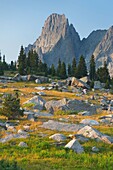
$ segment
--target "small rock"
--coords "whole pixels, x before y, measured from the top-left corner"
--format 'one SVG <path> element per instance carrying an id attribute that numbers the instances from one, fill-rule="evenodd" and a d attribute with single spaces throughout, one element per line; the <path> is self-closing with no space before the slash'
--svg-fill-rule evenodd
<path id="1" fill-rule="evenodd" d="M 84 112 L 79 112 L 78 115 L 87 116 L 91 115 L 89 111 L 82 111 Z"/>
<path id="2" fill-rule="evenodd" d="M 37 92 L 38 95 L 42 96 L 46 96 L 46 93 L 42 92 Z"/>
<path id="3" fill-rule="evenodd" d="M 24 142 L 20 142 L 18 146 L 23 147 L 28 147 L 28 145 Z"/>
<path id="4" fill-rule="evenodd" d="M 33 114 L 29 114 L 28 113 L 27 118 L 29 121 L 33 121 L 34 123 L 35 119 Z"/>
<path id="5" fill-rule="evenodd" d="M 92 151 L 95 152 L 99 152 L 99 150 L 95 145 L 93 148 L 92 146 Z"/>
<path id="6" fill-rule="evenodd" d="M 65 144 L 65 148 L 68 148 L 73 150 L 77 153 L 83 153 L 84 151 L 83 147 L 81 146 L 79 142 L 75 139 L 72 139 L 66 146 Z"/>

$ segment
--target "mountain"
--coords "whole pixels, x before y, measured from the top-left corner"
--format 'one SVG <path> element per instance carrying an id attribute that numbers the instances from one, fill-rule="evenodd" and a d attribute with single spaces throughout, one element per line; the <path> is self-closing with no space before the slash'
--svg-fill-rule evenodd
<path id="1" fill-rule="evenodd" d="M 61 61 L 65 61 L 67 63 L 71 63 L 72 59 L 77 56 L 78 56 L 78 54 L 80 43 L 80 38 L 78 34 L 74 28 L 72 24 L 70 26 L 68 20 L 64 15 L 53 14 L 49 16 L 45 22 L 43 29 L 42 27 L 42 31 L 41 35 L 36 41 L 33 45 L 33 49 L 37 52 L 42 61 L 46 62 L 48 65 L 52 65 L 53 63 L 57 64 L 60 57 Z"/>
<path id="2" fill-rule="evenodd" d="M 97 67 L 97 68 L 105 64 L 104 63 L 106 60 L 110 74 L 111 77 L 113 77 L 113 26 L 109 28 L 102 40 L 98 45 L 95 50 L 94 53 L 96 63 Z"/>
<path id="3" fill-rule="evenodd" d="M 113 26 L 108 30 L 97 30 L 92 32 L 88 37 L 81 40 L 79 35 L 76 31 L 72 24 L 69 24 L 69 22 L 67 18 L 66 18 L 64 14 L 63 15 L 55 14 L 51 14 L 47 19 L 44 24 L 44 26 L 42 29 L 41 35 L 38 38 L 34 43 L 35 44 L 27 46 L 25 49 L 26 54 L 28 54 L 28 51 L 32 49 L 36 51 L 38 53 L 39 57 L 42 62 L 46 62 L 50 67 L 53 63 L 54 64 L 56 68 L 59 58 L 67 64 L 72 62 L 73 58 L 75 57 L 77 62 L 79 61 L 79 57 L 82 55 L 84 56 L 87 64 L 88 69 L 89 67 L 90 56 L 91 58 L 92 54 L 94 54 L 97 67 L 97 68 L 103 65 L 104 61 L 107 61 L 108 66 L 111 77 L 113 77 L 113 30 Z"/>
<path id="4" fill-rule="evenodd" d="M 97 31 L 93 31 L 87 38 L 83 38 L 83 41 L 82 39 L 79 51 L 79 56 L 83 55 L 85 57 L 87 65 L 89 65 L 90 58 L 98 44 L 100 43 L 106 32 L 106 30 L 95 30 Z"/>

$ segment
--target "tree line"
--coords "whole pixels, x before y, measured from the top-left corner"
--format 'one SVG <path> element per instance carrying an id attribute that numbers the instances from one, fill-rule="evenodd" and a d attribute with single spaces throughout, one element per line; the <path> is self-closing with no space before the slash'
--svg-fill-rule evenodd
<path id="1" fill-rule="evenodd" d="M 5 55 L 4 54 L 2 58 L 1 54 L 0 52 L 0 76 L 3 75 L 4 75 L 4 71 L 16 71 L 16 62 L 12 61 L 11 62 L 10 64 L 7 63 L 5 59 Z"/>
<path id="2" fill-rule="evenodd" d="M 30 74 L 43 75 L 47 76 L 56 77 L 60 79 L 64 79 L 68 77 L 72 77 L 73 76 L 77 78 L 81 78 L 86 76 L 90 76 L 89 77 L 92 83 L 92 86 L 94 81 L 98 80 L 103 83 L 109 84 L 111 80 L 110 81 L 110 77 L 109 72 L 107 67 L 107 63 L 105 62 L 103 67 L 101 67 L 96 70 L 96 65 L 94 57 L 94 55 L 92 55 L 90 61 L 89 72 L 88 72 L 84 56 L 82 54 L 79 60 L 78 65 L 74 56 L 72 63 L 69 63 L 66 69 L 66 65 L 64 61 L 63 63 L 59 58 L 59 60 L 56 68 L 53 63 L 49 68 L 46 63 L 42 63 L 41 60 L 39 60 L 38 54 L 34 51 L 33 50 L 29 51 L 28 55 L 26 56 L 23 46 L 21 46 L 20 52 L 18 58 L 18 71 L 21 75 Z"/>
<path id="3" fill-rule="evenodd" d="M 17 71 L 22 75 L 33 74 L 40 75 L 49 76 L 54 78 L 55 77 L 59 79 L 66 79 L 64 78 L 75 76 L 73 77 L 79 78 L 87 76 L 89 76 L 90 79 L 92 83 L 92 87 L 94 82 L 94 81 L 98 80 L 103 83 L 107 83 L 105 84 L 108 85 L 112 82 L 113 82 L 110 78 L 109 72 L 107 67 L 107 63 L 105 62 L 103 67 L 101 67 L 96 70 L 96 65 L 95 60 L 93 54 L 90 60 L 89 72 L 88 72 L 84 56 L 82 55 L 80 58 L 78 64 L 76 61 L 75 57 L 73 58 L 72 63 L 69 63 L 67 67 L 64 61 L 63 63 L 59 58 L 59 60 L 56 68 L 53 63 L 50 67 L 45 63 L 41 62 L 41 61 L 38 56 L 38 55 L 35 51 L 31 50 L 27 53 L 29 54 L 27 56 L 24 49 L 22 45 L 19 54 L 17 63 L 12 61 L 11 62 L 10 64 L 7 64 L 5 60 L 5 54 L 2 59 L 1 54 L 0 57 L 0 75 L 3 75 L 5 70 Z"/>

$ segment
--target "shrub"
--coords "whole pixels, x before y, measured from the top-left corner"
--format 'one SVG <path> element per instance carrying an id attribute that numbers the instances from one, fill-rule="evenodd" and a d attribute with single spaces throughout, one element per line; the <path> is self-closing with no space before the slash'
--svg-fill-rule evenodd
<path id="1" fill-rule="evenodd" d="M 20 100 L 18 96 L 18 93 L 14 93 L 16 94 L 8 94 L 4 99 L 3 106 L 0 111 L 0 114 L 7 117 L 9 119 L 14 119 L 20 117 L 18 116 L 23 116 L 23 111 L 20 107 Z"/>
<path id="2" fill-rule="evenodd" d="M 1 160 L 0 161 L 0 170 L 22 170 L 22 168 L 20 168 L 17 164 L 17 162 L 15 161 L 10 162 L 3 159 Z"/>

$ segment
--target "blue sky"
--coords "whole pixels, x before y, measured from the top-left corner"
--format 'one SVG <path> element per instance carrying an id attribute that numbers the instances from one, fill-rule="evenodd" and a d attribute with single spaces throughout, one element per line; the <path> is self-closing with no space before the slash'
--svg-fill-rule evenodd
<path id="1" fill-rule="evenodd" d="M 41 33 L 41 28 L 43 27 L 44 23 L 44 22 L 49 15 L 53 13 L 65 14 L 68 19 L 69 19 L 69 23 L 72 23 L 79 34 L 81 38 L 86 37 L 94 30 L 101 29 L 108 29 L 112 24 L 113 26 L 113 0 L 0 0 L 0 49 L 2 53 L 6 55 L 6 59 L 9 63 L 12 60 L 17 60 L 21 45 L 26 46 L 30 43 L 33 43 L 38 37 Z"/>

